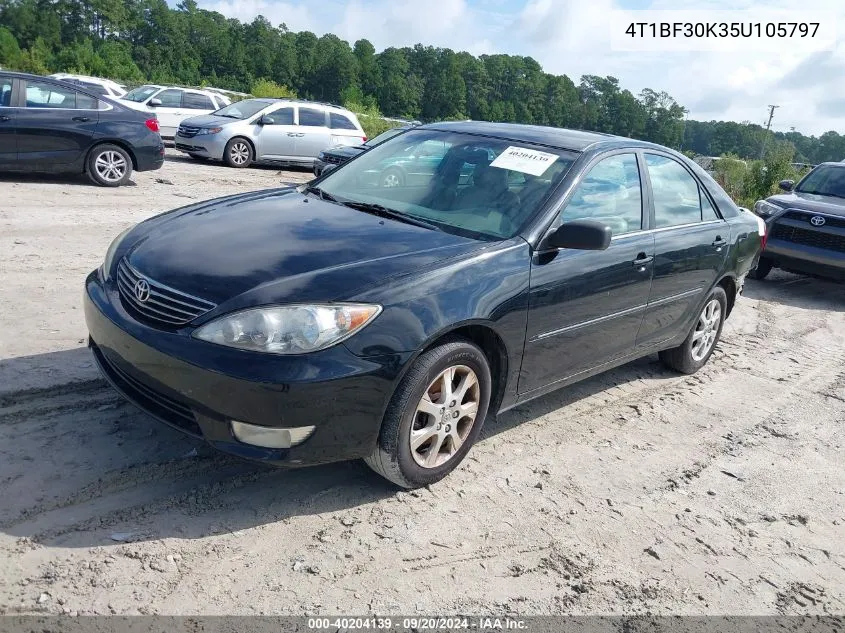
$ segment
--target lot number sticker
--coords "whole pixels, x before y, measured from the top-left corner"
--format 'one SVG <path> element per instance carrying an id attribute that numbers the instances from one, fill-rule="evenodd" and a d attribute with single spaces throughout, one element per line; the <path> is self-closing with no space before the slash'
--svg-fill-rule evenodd
<path id="1" fill-rule="evenodd" d="M 559 158 L 557 155 L 540 151 L 512 146 L 510 146 L 495 159 L 491 164 L 492 167 L 496 167 L 513 171 L 518 171 L 536 176 L 540 176 Z"/>

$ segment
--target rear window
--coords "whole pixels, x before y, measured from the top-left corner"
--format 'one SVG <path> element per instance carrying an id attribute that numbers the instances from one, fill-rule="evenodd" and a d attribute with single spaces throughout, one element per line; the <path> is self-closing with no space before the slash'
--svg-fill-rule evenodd
<path id="1" fill-rule="evenodd" d="M 299 110 L 299 126 L 307 126 L 324 127 L 326 124 L 324 111 L 310 108 L 301 108 Z"/>
<path id="2" fill-rule="evenodd" d="M 338 113 L 330 112 L 330 127 L 333 129 L 339 129 L 356 130 L 358 129 L 354 123 L 346 116 Z"/>
<path id="3" fill-rule="evenodd" d="M 214 110 L 216 109 L 211 99 L 207 96 L 202 94 L 186 92 L 183 96 L 182 106 L 191 109 Z"/>

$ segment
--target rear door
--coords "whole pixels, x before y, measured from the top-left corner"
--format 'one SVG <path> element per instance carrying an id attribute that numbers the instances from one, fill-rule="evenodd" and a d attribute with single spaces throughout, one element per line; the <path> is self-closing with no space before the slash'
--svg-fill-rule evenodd
<path id="1" fill-rule="evenodd" d="M 253 126 L 254 141 L 256 149 L 257 158 L 261 160 L 280 160 L 289 159 L 295 156 L 296 135 L 298 131 L 295 121 L 295 110 L 293 106 L 287 105 L 268 112 L 263 116 L 273 120 L 273 124 L 257 125 Z"/>
<path id="2" fill-rule="evenodd" d="M 16 162 L 17 154 L 17 143 L 15 123 L 17 109 L 12 107 L 13 86 L 15 82 L 13 78 L 9 76 L 0 75 L 0 167 L 10 167 Z"/>
<path id="3" fill-rule="evenodd" d="M 297 157 L 302 160 L 315 159 L 320 153 L 331 145 L 331 131 L 328 125 L 328 113 L 324 110 L 317 108 L 305 106 L 298 106 L 298 129 L 296 138 L 295 151 Z"/>
<path id="4" fill-rule="evenodd" d="M 24 79 L 21 83 L 23 90 L 23 107 L 17 109 L 15 122 L 17 143 L 18 165 L 23 168 L 50 170 L 57 166 L 68 165 L 82 160 L 90 145 L 99 119 L 98 101 L 93 97 L 62 84 L 38 80 Z"/>
<path id="5" fill-rule="evenodd" d="M 159 123 L 161 137 L 174 138 L 181 121 L 189 116 L 194 116 L 201 113 L 194 110 L 187 110 L 183 109 L 182 102 L 184 90 L 176 89 L 166 89 L 153 96 L 150 100 L 157 99 L 161 101 L 161 105 L 157 106 L 151 108 L 155 113 Z"/>
<path id="6" fill-rule="evenodd" d="M 653 220 L 655 240 L 654 277 L 648 305 L 638 339 L 638 346 L 649 346 L 673 338 L 687 322 L 717 278 L 724 266 L 731 237 L 729 224 L 719 217 L 707 193 L 690 171 L 676 159 L 664 154 L 647 152 L 643 154 L 653 202 Z"/>
<path id="7" fill-rule="evenodd" d="M 554 226 L 576 219 L 591 219 L 610 225 L 614 231 L 611 246 L 603 251 L 560 250 L 549 252 L 536 252 L 532 255 L 527 336 L 518 393 L 525 394 L 577 375 L 634 351 L 637 335 L 650 292 L 654 237 L 646 230 L 648 218 L 643 216 L 643 195 L 638 157 L 635 152 L 625 151 L 600 158 L 588 170 L 564 207 Z"/>

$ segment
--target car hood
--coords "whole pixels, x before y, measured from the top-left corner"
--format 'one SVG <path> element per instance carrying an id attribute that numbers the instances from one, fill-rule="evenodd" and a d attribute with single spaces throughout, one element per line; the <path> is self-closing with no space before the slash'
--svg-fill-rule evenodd
<path id="1" fill-rule="evenodd" d="M 328 301 L 352 297 L 357 290 L 372 287 L 382 281 L 458 255 L 470 253 L 484 247 L 484 242 L 383 218 L 330 202 L 288 188 L 236 196 L 171 212 L 142 224 L 129 236 L 128 261 L 137 270 L 154 281 L 231 309 L 269 303 L 314 300 Z"/>
<path id="2" fill-rule="evenodd" d="M 845 217 L 845 199 L 836 197 L 811 194 L 800 192 L 791 192 L 791 193 L 772 196 L 767 200 L 784 208 L 791 208 L 830 215 Z"/>
<path id="3" fill-rule="evenodd" d="M 240 122 L 240 120 L 237 120 L 230 117 L 217 116 L 212 114 L 206 114 L 195 116 L 182 120 L 182 124 L 199 127 L 215 127 Z"/>

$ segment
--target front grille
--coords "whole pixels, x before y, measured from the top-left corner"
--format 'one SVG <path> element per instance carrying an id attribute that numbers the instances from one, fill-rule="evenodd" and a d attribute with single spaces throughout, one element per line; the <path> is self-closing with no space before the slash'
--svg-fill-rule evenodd
<path id="1" fill-rule="evenodd" d="M 336 155 L 328 154 L 324 154 L 323 160 L 327 163 L 334 164 L 338 165 L 343 163 L 347 160 L 345 157 L 341 157 Z"/>
<path id="2" fill-rule="evenodd" d="M 808 246 L 840 252 L 845 252 L 845 236 L 831 234 L 820 231 L 809 230 L 781 224 L 776 224 L 770 236 L 771 239 L 777 239 Z"/>
<path id="3" fill-rule="evenodd" d="M 206 148 L 199 146 L 190 145 L 182 143 L 176 142 L 174 145 L 177 150 L 181 150 L 189 152 L 202 152 L 206 151 Z"/>
<path id="4" fill-rule="evenodd" d="M 199 127 L 188 126 L 184 125 L 180 125 L 176 135 L 187 138 L 192 138 L 197 135 L 200 129 Z"/>
<path id="5" fill-rule="evenodd" d="M 822 226 L 830 227 L 845 228 L 845 218 L 837 218 L 832 216 L 815 213 L 796 210 L 790 210 L 782 216 L 784 218 L 810 224 L 810 220 L 814 217 L 819 216 L 824 217 L 826 223 Z"/>
<path id="6" fill-rule="evenodd" d="M 133 377 L 108 360 L 96 344 L 92 341 L 91 348 L 97 362 L 104 375 L 113 386 L 126 398 L 147 413 L 168 424 L 177 428 L 181 431 L 198 438 L 202 438 L 203 434 L 190 408 L 186 405 L 157 391 Z"/>
<path id="7" fill-rule="evenodd" d="M 129 265 L 125 258 L 120 261 L 117 271 L 118 288 L 123 305 L 135 315 L 151 323 L 172 326 L 184 325 L 215 308 L 215 304 L 165 286 L 145 277 Z M 143 279 L 149 286 L 148 297 L 142 301 L 135 292 L 136 284 Z"/>

